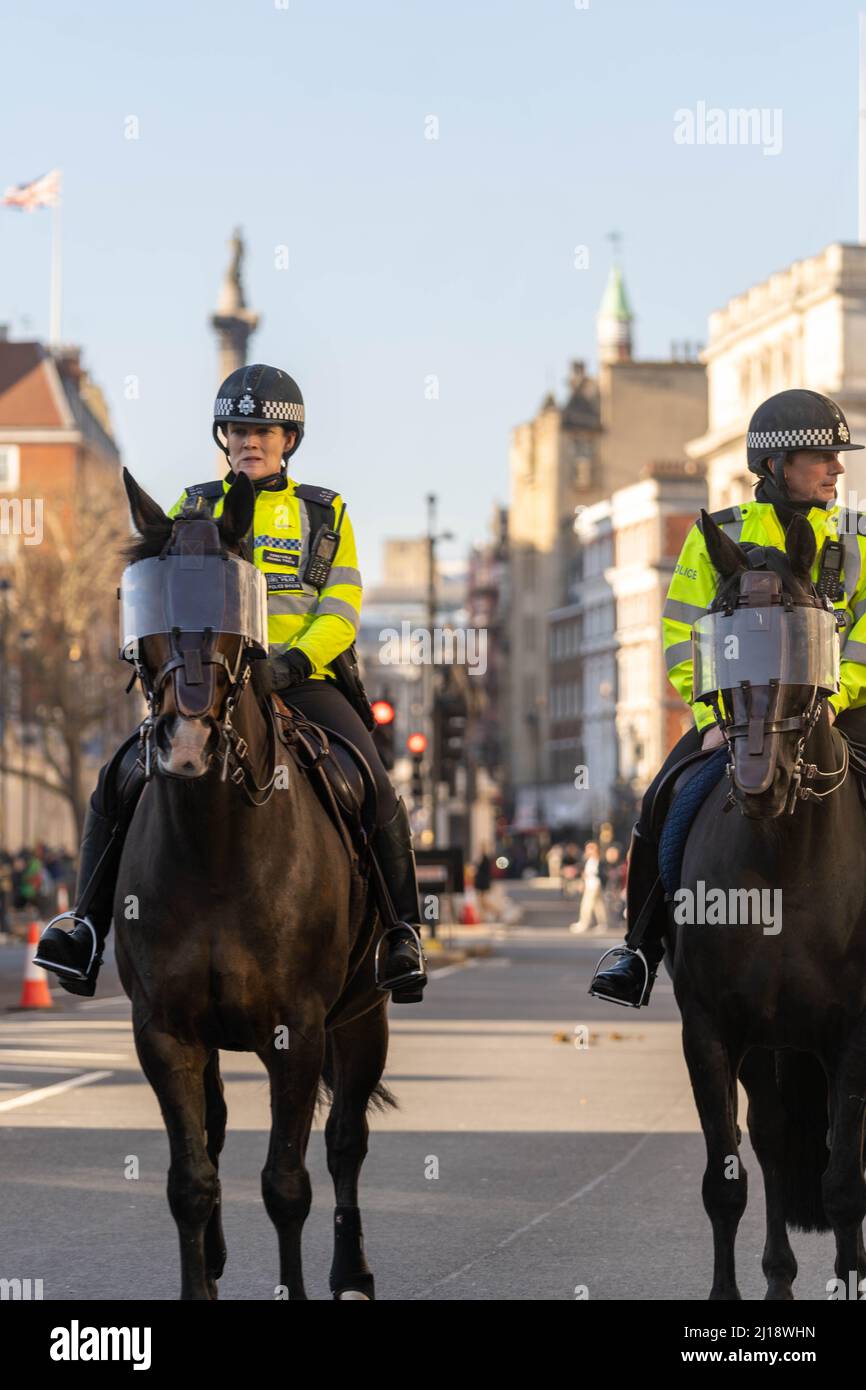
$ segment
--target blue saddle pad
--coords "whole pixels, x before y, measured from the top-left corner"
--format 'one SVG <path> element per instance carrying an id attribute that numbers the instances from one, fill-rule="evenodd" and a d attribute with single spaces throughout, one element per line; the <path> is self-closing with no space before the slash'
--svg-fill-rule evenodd
<path id="1" fill-rule="evenodd" d="M 680 878 L 686 841 L 689 830 L 702 803 L 724 775 L 728 756 L 727 747 L 721 747 L 709 756 L 697 772 L 676 795 L 663 827 L 659 849 L 659 869 L 666 895 L 671 896 L 680 885 Z"/>

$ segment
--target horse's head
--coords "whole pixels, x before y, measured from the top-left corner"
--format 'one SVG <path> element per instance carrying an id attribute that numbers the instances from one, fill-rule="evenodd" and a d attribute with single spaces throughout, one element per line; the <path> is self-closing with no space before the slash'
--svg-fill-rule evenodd
<path id="1" fill-rule="evenodd" d="M 817 549 L 813 529 L 803 517 L 795 514 L 787 530 L 785 552 L 771 547 L 740 547 L 703 512 L 702 527 L 709 557 L 721 579 L 708 615 L 694 624 L 694 697 L 715 705 L 730 748 L 732 794 L 742 813 L 750 817 L 771 817 L 794 809 L 797 796 L 811 794 L 801 784 L 807 776 L 802 757 L 804 743 L 824 712 L 823 697 L 838 689 L 839 647 L 835 613 L 818 595 L 809 577 Z"/>
<path id="2" fill-rule="evenodd" d="M 128 547 L 121 589 L 121 655 L 134 664 L 150 709 L 145 726 L 145 745 L 149 772 L 152 740 L 155 746 L 157 771 L 169 776 L 193 780 L 207 772 L 217 752 L 227 753 L 231 739 L 237 737 L 230 720 L 254 668 L 249 663 L 267 655 L 267 598 L 264 577 L 247 559 L 246 541 L 253 519 L 255 496 L 250 480 L 241 473 L 226 494 L 222 515 L 215 521 L 198 500 L 172 521 L 124 468 L 123 475 L 138 540 Z"/>

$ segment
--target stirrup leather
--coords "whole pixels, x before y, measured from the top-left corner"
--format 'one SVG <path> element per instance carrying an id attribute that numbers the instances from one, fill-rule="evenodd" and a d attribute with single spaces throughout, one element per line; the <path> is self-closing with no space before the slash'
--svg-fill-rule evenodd
<path id="1" fill-rule="evenodd" d="M 86 927 L 90 932 L 92 940 L 92 948 L 89 962 L 85 971 L 51 961 L 40 959 L 38 948 L 33 962 L 49 969 L 56 973 L 61 974 L 84 981 L 88 980 L 95 961 L 98 965 L 102 963 L 102 957 L 97 958 L 99 943 L 95 928 L 89 917 L 85 916 L 78 916 L 71 910 L 56 916 L 47 924 L 45 931 L 64 921 L 72 921 L 76 926 L 81 925 Z"/>
<path id="2" fill-rule="evenodd" d="M 594 997 L 626 1007 L 641 1007 L 646 999 L 650 986 L 655 975 L 655 971 L 651 971 L 643 951 L 639 948 L 631 948 L 619 945 L 608 949 L 599 960 L 592 983 L 588 992 Z M 617 954 L 621 956 L 636 956 L 642 961 L 644 968 L 644 982 L 637 1005 L 627 1001 L 607 994 L 595 987 L 595 979 L 601 971 L 602 964 L 607 956 Z"/>

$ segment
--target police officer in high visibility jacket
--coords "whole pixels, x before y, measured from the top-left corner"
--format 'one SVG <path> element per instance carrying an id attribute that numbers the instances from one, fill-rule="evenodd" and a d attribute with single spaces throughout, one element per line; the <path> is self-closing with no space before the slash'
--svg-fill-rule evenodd
<path id="1" fill-rule="evenodd" d="M 267 581 L 269 657 L 278 694 L 306 717 L 342 734 L 360 749 L 374 776 L 377 793 L 377 822 L 372 847 L 388 887 L 400 925 L 389 928 L 380 953 L 379 984 L 399 1002 L 418 1002 L 427 980 L 418 928 L 420 912 L 412 837 L 405 803 L 397 797 L 371 736 L 334 668 L 336 659 L 353 644 L 360 624 L 362 585 L 352 525 L 341 496 L 325 488 L 299 484 L 287 474 L 287 463 L 304 438 L 305 412 L 300 388 L 286 372 L 258 363 L 233 372 L 221 386 L 214 408 L 213 436 L 225 453 L 231 469 L 223 480 L 189 485 L 167 515 L 175 517 L 186 503 L 200 497 L 216 519 L 221 515 L 224 496 L 239 473 L 246 473 L 256 491 L 251 558 Z M 48 925 L 40 941 L 35 962 L 58 973 L 62 985 L 73 993 L 92 995 L 110 922 L 122 837 L 115 836 L 111 855 L 104 854 L 120 821 L 126 828 L 144 781 L 136 753 L 137 731 L 102 770 L 89 809 L 82 842 L 75 907 Z M 311 577 L 307 562 L 318 531 L 309 518 L 332 508 L 334 531 L 323 537 L 329 548 L 317 582 Z M 63 920 L 74 922 L 73 931 L 62 929 Z M 98 878 L 98 892 L 90 883 Z"/>
<path id="2" fill-rule="evenodd" d="M 775 394 L 755 410 L 747 435 L 747 467 L 759 477 L 754 501 L 712 514 L 714 519 L 734 541 L 784 549 L 786 528 L 795 512 L 805 516 L 815 533 L 817 553 L 811 579 L 817 583 L 821 577 L 835 607 L 843 613 L 840 690 L 828 700 L 831 720 L 838 718 L 840 729 L 866 742 L 866 538 L 858 533 L 859 513 L 840 508 L 836 499 L 838 479 L 845 471 L 838 453 L 866 446 L 852 443 L 845 418 L 837 403 L 813 391 L 796 389 Z M 695 752 L 720 746 L 724 740 L 712 707 L 692 698 L 691 628 L 708 610 L 718 583 L 699 523 L 691 527 L 676 565 L 663 612 L 663 637 L 667 672 L 672 684 L 692 709 L 695 725 L 676 745 L 646 793 L 631 842 L 627 888 L 627 932 L 625 946 L 603 956 L 589 993 L 634 1008 L 646 1003 L 663 953 L 664 904 L 653 888 L 658 878 L 657 846 L 649 817 L 657 789 L 675 765 Z"/>

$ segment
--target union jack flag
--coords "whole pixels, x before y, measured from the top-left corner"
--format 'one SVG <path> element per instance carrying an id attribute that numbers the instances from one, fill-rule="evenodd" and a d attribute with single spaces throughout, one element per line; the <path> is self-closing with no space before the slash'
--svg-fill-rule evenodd
<path id="1" fill-rule="evenodd" d="M 54 207 L 59 205 L 60 195 L 60 171 L 55 169 L 26 184 L 7 187 L 1 202 L 5 205 L 15 206 L 31 212 L 42 206 Z"/>

